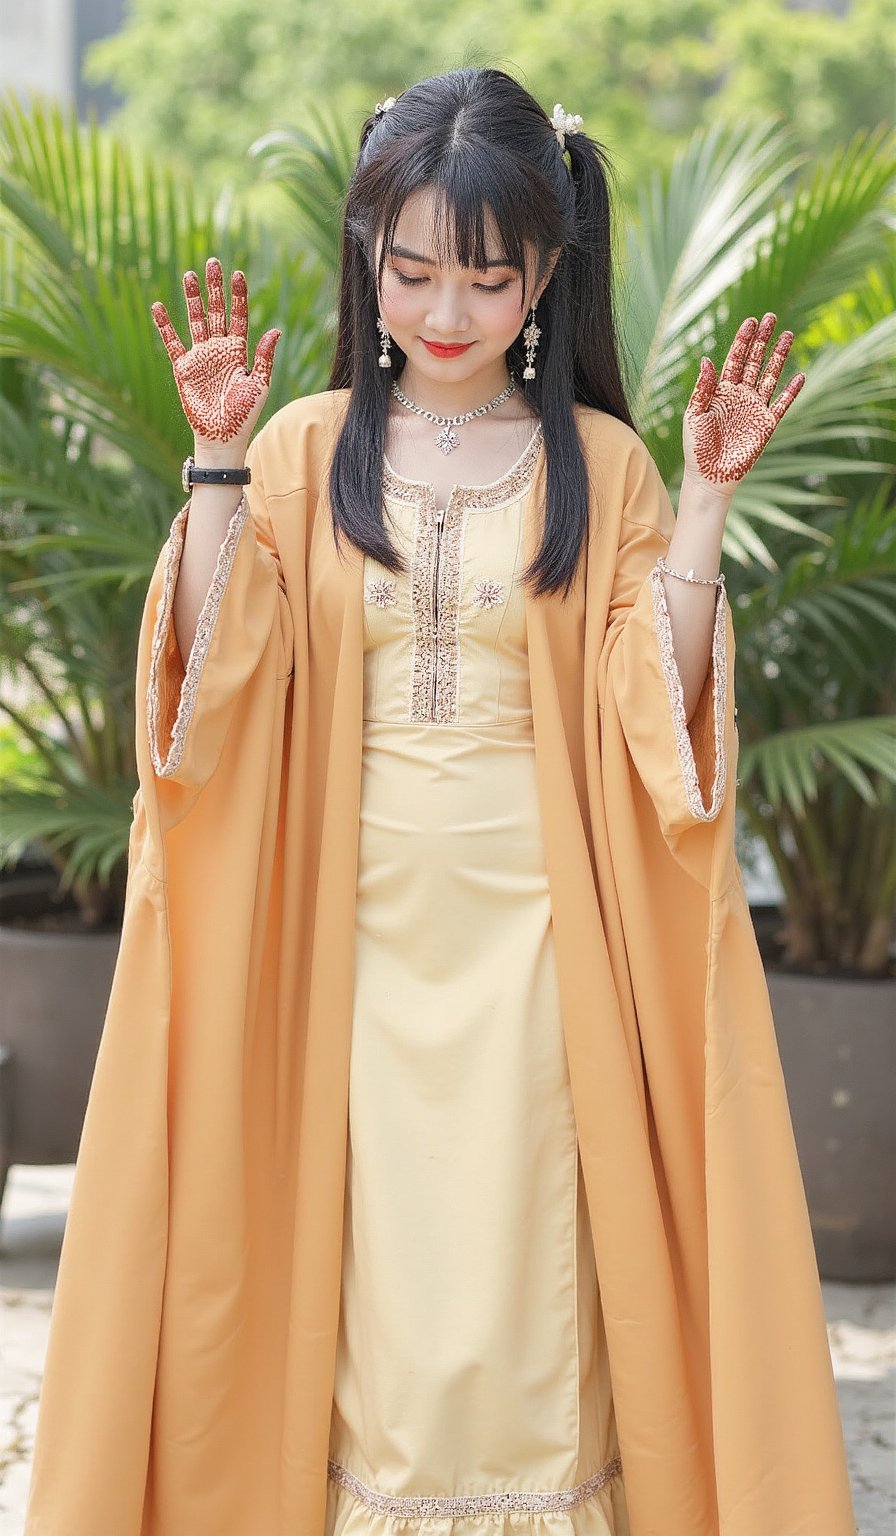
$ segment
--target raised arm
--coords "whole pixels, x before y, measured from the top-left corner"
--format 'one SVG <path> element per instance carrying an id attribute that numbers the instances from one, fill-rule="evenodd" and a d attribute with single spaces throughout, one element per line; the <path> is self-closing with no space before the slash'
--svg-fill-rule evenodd
<path id="1" fill-rule="evenodd" d="M 712 583 L 717 582 L 725 521 L 736 486 L 753 466 L 805 382 L 805 373 L 798 373 L 773 403 L 771 398 L 794 337 L 789 330 L 781 334 L 760 377 L 765 351 L 774 331 L 776 316 L 769 311 L 758 324 L 752 316 L 740 325 L 717 381 L 712 361 L 704 357 L 683 421 L 684 472 L 663 584 L 664 604 L 674 641 L 677 667 L 682 680 L 686 717 L 690 719 L 702 688 L 711 650 L 715 596 Z"/>
<path id="2" fill-rule="evenodd" d="M 221 265 L 213 257 L 207 262 L 208 318 L 204 314 L 196 273 L 184 274 L 193 347 L 183 348 L 161 302 L 151 308 L 168 352 L 184 410 L 194 429 L 194 461 L 198 467 L 249 468 L 251 478 L 248 486 L 196 486 L 173 522 L 150 585 L 140 641 L 148 653 L 145 713 L 148 752 L 155 775 L 195 788 L 201 787 L 215 766 L 239 696 L 267 651 L 275 678 L 285 679 L 292 669 L 293 628 L 280 561 L 268 515 L 260 452 L 262 433 L 249 442 L 267 395 L 278 330 L 268 331 L 259 342 L 251 375 L 246 368 L 248 305 L 245 276 L 233 273 L 230 328 L 226 323 Z"/>
<path id="3" fill-rule="evenodd" d="M 180 340 L 163 303 L 156 301 L 150 310 L 168 353 L 184 412 L 194 432 L 194 465 L 198 468 L 243 470 L 250 438 L 268 395 L 275 350 L 281 331 L 269 330 L 259 341 L 251 374 L 247 370 L 248 292 L 245 275 L 237 269 L 231 277 L 231 324 L 226 319 L 222 268 L 217 258 L 209 257 L 206 266 L 208 314 L 204 312 L 198 277 L 191 269 L 183 277 L 192 343 L 188 351 Z M 182 657 L 186 662 L 228 527 L 241 500 L 242 486 L 193 486 L 190 517 L 181 549 L 174 605 L 174 625 Z"/>

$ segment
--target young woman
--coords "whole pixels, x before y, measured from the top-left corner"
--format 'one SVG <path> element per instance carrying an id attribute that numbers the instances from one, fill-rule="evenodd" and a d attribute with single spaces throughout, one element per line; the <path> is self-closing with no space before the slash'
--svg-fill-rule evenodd
<path id="1" fill-rule="evenodd" d="M 81 1148 L 53 1315 L 29 1513 L 29 1536 L 630 1536 L 852 1536 L 855 1531 L 817 1272 L 764 979 L 735 855 L 734 633 L 718 562 L 729 499 L 802 386 L 802 373 L 772 398 L 793 338 L 770 314 L 739 326 L 719 375 L 705 358 L 683 421 L 686 467 L 676 514 L 626 405 L 614 333 L 607 161 L 599 145 L 558 106 L 551 119 L 519 84 L 499 70 L 463 69 L 416 84 L 367 119 L 345 209 L 338 339 L 329 390 L 279 410 L 256 436 L 279 332 L 266 333 L 247 372 L 247 283 L 234 272 L 229 327 L 220 264 L 207 262 L 208 315 L 195 273 L 185 275 L 192 347 L 182 346 L 161 303 L 152 306 L 195 437 L 194 465 L 147 595 L 137 665 L 139 774 L 122 945 Z"/>

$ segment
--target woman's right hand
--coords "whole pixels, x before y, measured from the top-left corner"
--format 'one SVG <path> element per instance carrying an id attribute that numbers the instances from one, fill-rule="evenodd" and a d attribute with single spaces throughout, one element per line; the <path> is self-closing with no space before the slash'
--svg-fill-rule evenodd
<path id="1" fill-rule="evenodd" d="M 248 301 L 246 278 L 242 271 L 234 270 L 231 281 L 231 316 L 229 330 L 226 321 L 222 267 L 215 256 L 206 262 L 208 317 L 204 313 L 198 278 L 194 271 L 185 272 L 183 281 L 187 302 L 192 345 L 188 351 L 180 340 L 163 303 L 156 301 L 150 310 L 173 365 L 174 376 L 184 411 L 195 435 L 197 463 L 203 446 L 229 444 L 231 456 L 242 463 L 253 429 L 267 398 L 276 345 L 282 332 L 277 328 L 267 331 L 258 342 L 251 374 L 247 367 Z"/>

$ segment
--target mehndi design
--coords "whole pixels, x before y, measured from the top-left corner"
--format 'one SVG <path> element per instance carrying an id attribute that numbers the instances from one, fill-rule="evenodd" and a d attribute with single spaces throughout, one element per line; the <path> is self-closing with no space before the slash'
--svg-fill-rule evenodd
<path id="1" fill-rule="evenodd" d="M 247 372 L 248 298 L 245 273 L 235 269 L 231 281 L 231 316 L 229 330 L 226 319 L 222 267 L 215 256 L 206 262 L 206 282 L 208 297 L 208 320 L 204 313 L 198 277 L 192 270 L 184 274 L 183 282 L 187 303 L 192 346 L 188 351 L 181 342 L 162 302 L 152 303 L 151 311 L 173 366 L 174 375 L 184 412 L 195 433 L 203 438 L 226 442 L 237 436 L 270 383 L 275 348 L 282 331 L 276 328 L 267 331 L 258 341 L 252 373 Z"/>
<path id="2" fill-rule="evenodd" d="M 743 477 L 757 460 L 776 427 L 803 386 L 806 374 L 797 373 L 773 404 L 771 398 L 794 337 L 791 331 L 782 332 L 760 377 L 765 349 L 776 325 L 776 315 L 768 311 L 758 325 L 752 316 L 740 325 L 718 381 L 711 359 L 702 357 L 699 376 L 684 415 L 685 437 L 690 439 L 698 473 L 708 481 L 725 485 Z"/>

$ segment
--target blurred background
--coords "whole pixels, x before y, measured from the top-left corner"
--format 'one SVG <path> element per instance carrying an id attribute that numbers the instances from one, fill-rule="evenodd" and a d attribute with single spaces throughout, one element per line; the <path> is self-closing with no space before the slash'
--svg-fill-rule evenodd
<path id="1" fill-rule="evenodd" d="M 631 410 L 676 502 L 682 467 L 681 418 L 704 352 L 722 361 L 741 317 L 771 309 L 796 336 L 779 387 L 801 368 L 808 382 L 731 504 L 722 555 L 737 637 L 739 855 L 770 992 L 825 1297 L 862 1536 L 893 1531 L 896 1226 L 896 508 L 893 447 L 896 436 L 896 0 L 832 3 L 611 0 L 456 0 L 450 10 L 419 0 L 365 0 L 339 7 L 285 0 L 2 0 L 0 7 L 0 504 L 3 599 L 0 609 L 0 1299 L 7 1317 L 0 1396 L 0 1511 L 19 1529 L 51 1296 L 74 1160 L 118 948 L 135 777 L 133 684 L 137 634 L 148 579 L 182 498 L 179 465 L 193 444 L 149 305 L 163 299 L 182 338 L 189 338 L 181 275 L 213 254 L 249 278 L 251 363 L 257 338 L 273 324 L 284 329 L 263 421 L 289 399 L 325 387 L 332 344 L 340 206 L 365 114 L 415 81 L 459 64 L 492 64 L 514 73 L 550 113 L 557 100 L 608 150 L 615 172 L 616 312 Z"/>

